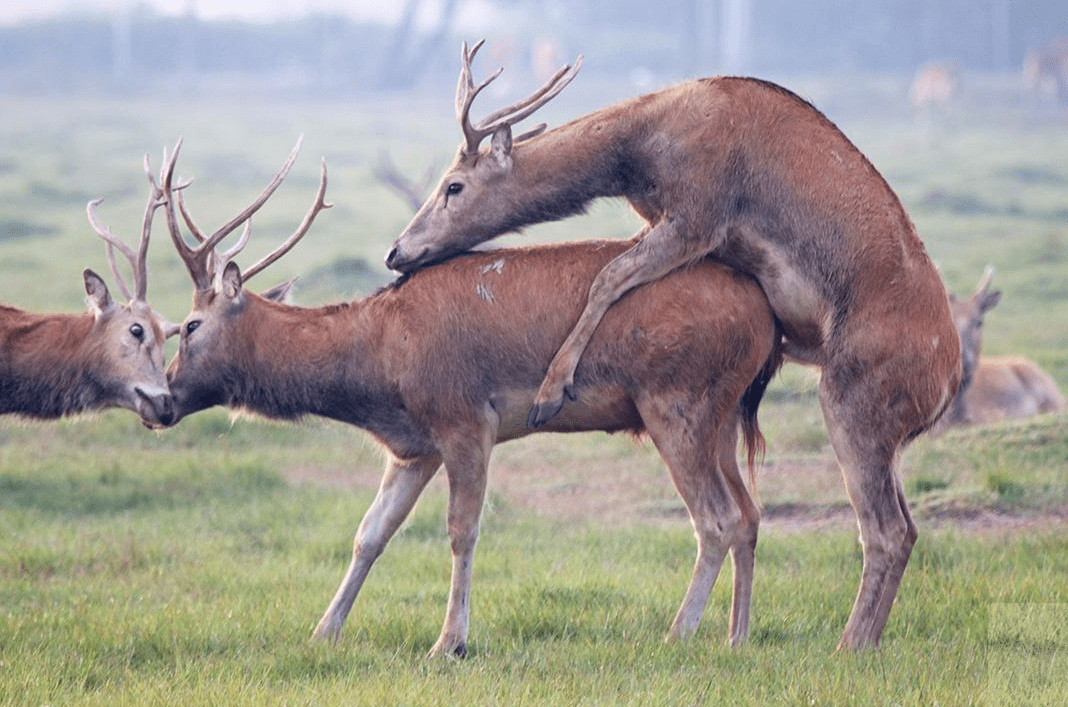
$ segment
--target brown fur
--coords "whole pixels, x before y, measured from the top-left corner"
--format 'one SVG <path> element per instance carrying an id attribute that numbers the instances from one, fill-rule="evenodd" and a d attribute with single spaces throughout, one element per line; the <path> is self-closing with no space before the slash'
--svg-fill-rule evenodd
<path id="1" fill-rule="evenodd" d="M 1023 357 L 985 357 L 981 356 L 982 330 L 986 314 L 1000 302 L 1001 291 L 988 291 L 993 271 L 989 269 L 971 296 L 965 300 L 950 294 L 950 304 L 961 341 L 964 366 L 964 377 L 950 411 L 944 418 L 941 426 L 991 423 L 1066 409 L 1066 400 L 1053 379 L 1035 363 Z"/>
<path id="2" fill-rule="evenodd" d="M 898 198 L 868 160 L 826 117 L 792 92 L 763 80 L 723 77 L 689 82 L 596 111 L 534 138 L 512 143 L 507 122 L 494 129 L 489 147 L 478 151 L 463 145 L 438 188 L 393 245 L 386 264 L 408 272 L 530 223 L 572 216 L 597 197 L 623 196 L 648 223 L 632 247 L 607 264 L 590 286 L 585 310 L 549 365 L 528 419 L 534 426 L 552 418 L 573 394 L 574 372 L 601 317 L 628 290 L 709 255 L 758 279 L 785 333 L 790 356 L 823 367 L 819 398 L 860 525 L 865 558 L 861 586 L 840 645 L 862 647 L 878 644 L 917 534 L 896 468 L 900 448 L 935 422 L 955 393 L 960 375 L 959 346 L 942 283 Z M 544 296 L 531 285 L 529 297 Z"/>
<path id="3" fill-rule="evenodd" d="M 154 423 L 169 423 L 173 414 L 164 376 L 163 332 L 151 309 L 143 301 L 120 305 L 112 301 L 102 280 L 93 271 L 86 271 L 85 279 L 91 310 L 88 314 L 36 314 L 0 304 L 0 413 L 48 419 L 109 407 L 126 407 Z M 140 327 L 141 338 L 134 336 L 135 327 Z"/>
<path id="4" fill-rule="evenodd" d="M 454 574 L 445 624 L 432 652 L 462 654 L 466 651 L 471 568 L 492 445 L 536 432 L 525 424 L 526 412 L 557 345 L 581 310 L 581 298 L 601 266 L 628 246 L 620 242 L 590 242 L 473 254 L 418 272 L 372 297 L 348 304 L 306 309 L 271 302 L 242 289 L 238 268 L 230 263 L 219 286 L 197 294 L 168 374 L 178 418 L 213 405 L 225 405 L 285 419 L 314 413 L 360 426 L 375 436 L 392 454 L 379 494 L 359 526 L 350 570 L 315 631 L 317 636 L 336 639 L 371 566 L 443 461 L 450 485 L 448 524 L 454 555 Z M 567 432 L 592 430 L 646 432 L 660 451 L 691 514 L 700 547 L 693 580 L 670 632 L 673 637 L 693 633 L 727 550 L 736 567 L 729 641 L 745 641 L 759 511 L 740 476 L 735 456 L 736 425 L 740 415 L 750 451 L 761 443 L 754 415 L 765 385 L 781 360 L 780 339 L 765 299 L 754 281 L 707 260 L 622 299 L 606 317 L 576 375 L 580 399 L 540 430 Z"/>

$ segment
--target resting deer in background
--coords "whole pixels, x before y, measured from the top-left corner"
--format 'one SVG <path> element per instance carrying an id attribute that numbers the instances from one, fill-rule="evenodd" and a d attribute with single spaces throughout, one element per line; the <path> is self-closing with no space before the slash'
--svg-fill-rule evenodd
<path id="1" fill-rule="evenodd" d="M 859 523 L 864 562 L 861 584 L 840 645 L 858 647 L 878 644 L 917 535 L 896 465 L 902 446 L 934 424 L 955 394 L 960 375 L 959 344 L 942 282 L 896 195 L 862 153 L 816 108 L 780 86 L 754 79 L 722 77 L 693 81 L 611 106 L 546 132 L 543 125 L 513 139 L 511 127 L 556 95 L 572 80 L 581 63 L 563 68 L 533 95 L 474 124 L 469 116 L 473 100 L 501 71 L 475 86 L 470 65 L 481 42 L 469 51 L 465 42 L 455 106 L 465 139 L 437 188 L 395 242 L 385 261 L 388 267 L 408 273 L 510 231 L 580 213 L 597 197 L 624 196 L 647 223 L 627 248 L 604 266 L 590 287 L 582 313 L 551 362 L 528 417 L 529 425 L 543 425 L 577 396 L 574 370 L 608 307 L 630 289 L 709 256 L 758 279 L 784 331 L 789 356 L 823 368 L 818 397 Z M 556 284 L 530 283 L 528 298 L 549 297 Z"/>
<path id="2" fill-rule="evenodd" d="M 288 420 L 316 414 L 364 428 L 390 451 L 380 490 L 357 529 L 351 566 L 315 630 L 315 636 L 336 640 L 370 569 L 442 463 L 449 481 L 448 524 L 454 570 L 444 624 L 431 654 L 466 654 L 473 562 L 492 446 L 534 432 L 524 421 L 546 364 L 580 309 L 580 301 L 600 267 L 628 247 L 622 242 L 591 242 L 473 254 L 415 274 L 364 300 L 310 309 L 276 303 L 243 289 L 259 263 L 244 273 L 231 261 L 237 246 L 218 258 L 212 254 L 222 231 L 206 236 L 191 222 L 179 194 L 167 204 L 171 236 L 195 284 L 193 308 L 182 327 L 179 349 L 167 372 L 176 407 L 173 421 L 216 404 Z M 752 279 L 710 261 L 702 261 L 619 302 L 591 342 L 575 382 L 583 398 L 540 430 L 567 432 L 596 430 L 646 432 L 658 449 L 689 512 L 699 547 L 692 579 L 669 634 L 676 638 L 693 634 L 728 550 L 734 566 L 734 589 L 729 634 L 732 645 L 746 639 L 759 513 L 734 459 L 739 421 L 749 453 L 751 484 L 756 450 L 762 443 L 755 414 L 765 386 L 781 360 L 780 337 L 763 294 Z M 297 238 L 324 206 L 325 165 L 319 192 Z M 173 210 L 175 202 L 200 244 L 190 247 Z M 291 238 L 269 257 L 285 253 L 297 240 Z"/>
<path id="3" fill-rule="evenodd" d="M 989 290 L 994 271 L 989 267 L 971 296 L 964 300 L 950 294 L 950 304 L 960 337 L 962 350 L 963 376 L 956 398 L 943 420 L 945 426 L 989 423 L 1066 409 L 1066 401 L 1053 379 L 1033 362 L 1023 357 L 981 357 L 982 329 L 986 313 L 999 303 L 1002 292 Z"/>
<path id="4" fill-rule="evenodd" d="M 150 424 L 171 424 L 174 411 L 164 372 L 164 340 L 178 330 L 152 309 L 147 300 L 147 252 L 152 216 L 161 204 L 162 193 L 154 179 L 146 155 L 145 166 L 151 188 L 145 213 L 140 244 L 136 253 L 97 221 L 96 210 L 99 200 L 88 203 L 88 221 L 104 241 L 113 274 L 128 303 L 115 303 L 104 280 L 89 268 L 82 273 L 90 311 L 85 314 L 35 314 L 0 304 L 0 413 L 13 413 L 36 418 L 51 419 L 93 410 L 115 407 L 129 408 Z M 121 275 L 113 252 L 116 247 L 130 261 L 134 286 L 132 295 Z"/>

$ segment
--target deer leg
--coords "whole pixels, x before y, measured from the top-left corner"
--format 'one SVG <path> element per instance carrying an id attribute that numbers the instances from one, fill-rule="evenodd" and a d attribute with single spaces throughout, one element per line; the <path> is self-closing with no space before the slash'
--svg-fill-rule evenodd
<path id="1" fill-rule="evenodd" d="M 896 464 L 904 436 L 897 431 L 901 419 L 891 410 L 882 410 L 884 417 L 873 419 L 871 401 L 875 390 L 855 390 L 843 395 L 828 382 L 834 376 L 825 370 L 820 387 L 820 400 L 832 445 L 842 468 L 848 494 L 857 516 L 863 553 L 861 584 L 839 646 L 859 649 L 878 645 L 918 533 L 907 504 Z M 878 370 L 866 373 L 869 380 L 880 380 Z"/>
<path id="2" fill-rule="evenodd" d="M 446 614 L 440 636 L 430 651 L 429 656 L 447 656 L 466 657 L 474 554 L 479 533 L 480 517 L 485 496 L 489 457 L 496 434 L 496 422 L 494 414 L 487 409 L 487 414 L 494 422 L 484 428 L 481 435 L 471 435 L 468 429 L 465 435 L 458 435 L 457 443 L 445 455 L 445 465 L 449 483 L 449 502 L 447 524 L 452 550 L 452 574 Z"/>
<path id="3" fill-rule="evenodd" d="M 732 602 L 728 635 L 728 643 L 733 647 L 748 640 L 750 609 L 755 566 L 755 555 L 760 518 L 760 510 L 750 493 L 741 475 L 736 459 L 738 421 L 736 414 L 731 423 L 721 428 L 718 450 L 720 467 L 735 502 L 741 512 L 740 522 L 730 549 L 733 579 Z"/>
<path id="4" fill-rule="evenodd" d="M 339 638 L 343 624 L 373 564 L 414 506 L 417 499 L 440 465 L 442 460 L 435 454 L 411 460 L 392 459 L 388 464 L 376 497 L 362 519 L 355 536 L 353 554 L 349 567 L 335 595 L 314 630 L 313 637 L 335 641 Z"/>
<path id="5" fill-rule="evenodd" d="M 683 600 L 669 631 L 668 640 L 688 638 L 696 632 L 703 612 L 724 560 L 742 521 L 741 512 L 719 467 L 720 456 L 716 448 L 721 437 L 713 414 L 703 414 L 692 406 L 681 405 L 675 396 L 639 406 L 650 435 L 667 465 L 676 488 L 688 510 L 697 540 L 698 550 L 692 577 Z"/>
<path id="6" fill-rule="evenodd" d="M 640 285 L 657 279 L 688 262 L 696 255 L 696 244 L 681 237 L 671 219 L 666 219 L 645 232 L 633 246 L 606 264 L 596 277 L 589 291 L 586 305 L 578 320 L 552 360 L 528 415 L 528 427 L 539 427 L 551 420 L 563 407 L 565 397 L 575 400 L 574 374 L 583 353 L 608 308 L 629 290 Z"/>

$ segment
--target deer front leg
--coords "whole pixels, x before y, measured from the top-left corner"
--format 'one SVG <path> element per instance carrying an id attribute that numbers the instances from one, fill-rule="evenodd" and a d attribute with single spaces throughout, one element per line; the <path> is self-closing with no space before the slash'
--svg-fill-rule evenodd
<path id="1" fill-rule="evenodd" d="M 452 572 L 449 597 L 441 634 L 430 651 L 429 656 L 443 656 L 466 657 L 474 554 L 478 538 L 481 512 L 485 496 L 489 457 L 496 435 L 498 419 L 488 404 L 484 412 L 487 424 L 473 434 L 470 428 L 463 430 L 445 445 L 445 465 L 449 483 L 449 503 L 447 523 L 452 552 Z"/>
<path id="2" fill-rule="evenodd" d="M 393 459 L 389 462 L 376 497 L 362 519 L 355 537 L 351 563 L 334 597 L 314 630 L 313 637 L 334 641 L 339 638 L 343 624 L 373 564 L 412 509 L 419 496 L 440 465 L 442 459 L 436 454 L 410 460 Z"/>
<path id="3" fill-rule="evenodd" d="M 572 330 L 553 358 L 535 398 L 527 419 L 528 427 L 538 427 L 544 425 L 562 410 L 566 397 L 575 400 L 574 375 L 583 353 L 608 308 L 628 291 L 633 288 L 661 277 L 692 259 L 697 244 L 680 236 L 671 219 L 666 219 L 641 235 L 635 245 L 612 260 L 598 274 L 589 291 L 586 306 Z"/>

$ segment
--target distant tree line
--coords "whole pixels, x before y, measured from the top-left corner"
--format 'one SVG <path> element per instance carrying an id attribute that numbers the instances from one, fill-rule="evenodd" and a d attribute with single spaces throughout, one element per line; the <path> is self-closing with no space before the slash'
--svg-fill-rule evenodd
<path id="1" fill-rule="evenodd" d="M 1027 48 L 1068 31 L 1063 2 L 1027 2 L 1023 0 L 771 0 L 668 0 L 654 4 L 643 0 L 576 0 L 558 5 L 563 16 L 543 23 L 533 8 L 530 26 L 501 28 L 501 35 L 532 38 L 549 33 L 563 45 L 565 61 L 580 52 L 597 59 L 593 71 L 621 75 L 641 70 L 664 76 L 707 75 L 735 69 L 754 74 L 813 73 L 847 70 L 909 73 L 928 60 L 950 61 L 963 70 L 1016 71 Z M 185 90 L 209 90 L 213 85 L 351 95 L 356 92 L 410 89 L 428 84 L 450 86 L 455 82 L 457 35 L 447 15 L 429 35 L 416 30 L 410 19 L 393 28 L 357 23 L 344 17 L 324 14 L 269 24 L 202 20 L 192 16 L 162 16 L 141 5 L 127 13 L 66 15 L 0 28 L 0 90 L 24 92 L 149 92 L 176 83 Z M 498 0 L 511 8 L 535 5 L 527 0 Z M 463 0 L 449 0 L 443 13 L 454 13 Z M 737 45 L 729 57 L 724 48 L 732 40 Z"/>

